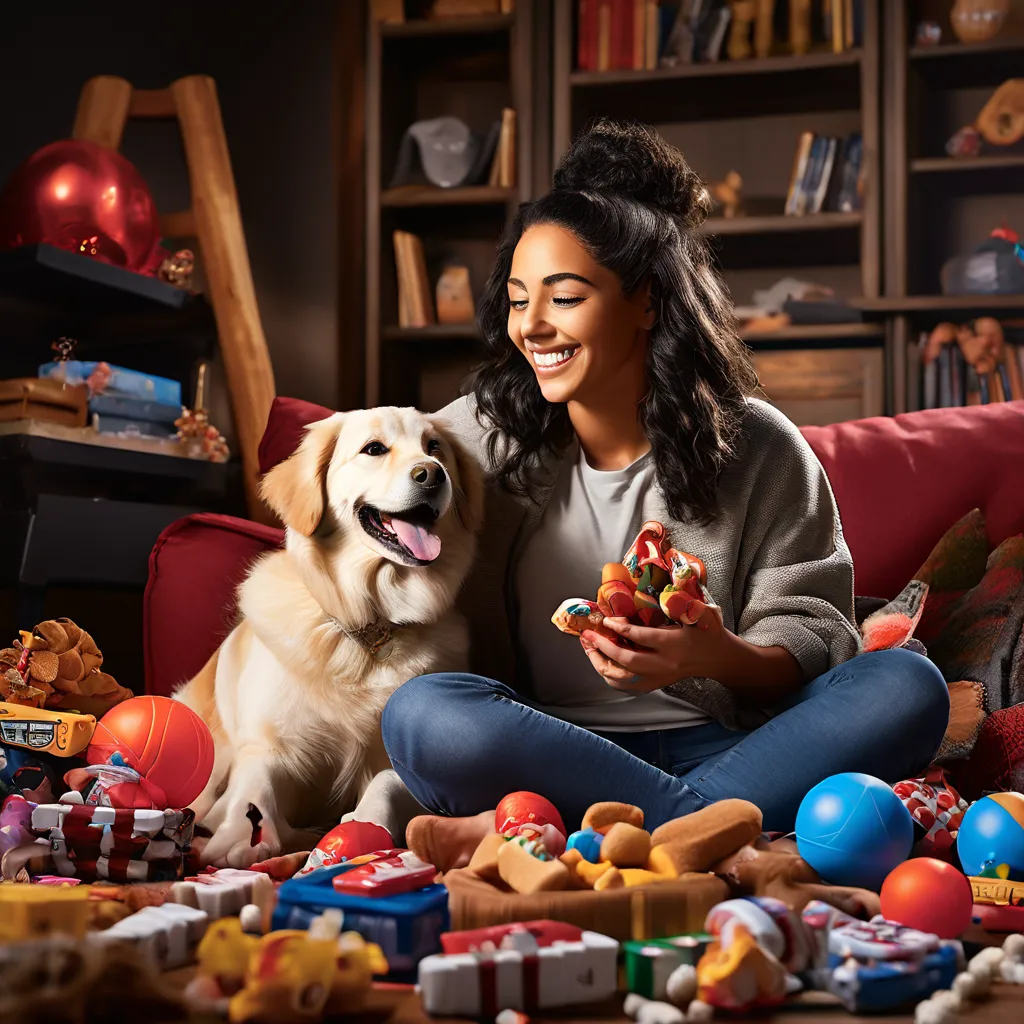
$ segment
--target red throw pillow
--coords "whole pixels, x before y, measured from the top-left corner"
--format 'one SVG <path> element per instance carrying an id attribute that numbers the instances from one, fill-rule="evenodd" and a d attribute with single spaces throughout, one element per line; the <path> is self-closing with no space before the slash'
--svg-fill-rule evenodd
<path id="1" fill-rule="evenodd" d="M 264 474 L 291 455 L 301 442 L 307 425 L 331 416 L 332 410 L 300 399 L 276 397 L 271 408 L 267 425 L 258 450 L 260 473 Z"/>
<path id="2" fill-rule="evenodd" d="M 973 680 L 984 684 L 986 709 L 990 712 L 1024 702 L 1024 646 L 1020 640 L 1024 618 L 1024 534 L 1008 538 L 988 554 L 984 518 L 980 510 L 972 510 L 947 532 L 914 578 L 929 585 L 929 593 L 915 635 L 925 644 L 930 658 L 938 665 L 947 681 Z"/>

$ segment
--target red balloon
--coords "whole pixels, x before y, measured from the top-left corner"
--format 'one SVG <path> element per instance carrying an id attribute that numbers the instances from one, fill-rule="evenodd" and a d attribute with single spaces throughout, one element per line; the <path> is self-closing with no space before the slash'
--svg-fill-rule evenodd
<path id="1" fill-rule="evenodd" d="M 539 828 L 547 824 L 553 825 L 558 832 L 565 836 L 566 828 L 558 811 L 551 802 L 541 795 L 526 791 L 519 791 L 505 796 L 496 808 L 495 831 L 501 834 L 510 833 L 527 824 L 535 825 Z"/>
<path id="2" fill-rule="evenodd" d="M 944 939 L 957 939 L 970 926 L 973 912 L 973 891 L 967 878 L 951 864 L 932 858 L 923 857 L 911 859 L 899 865 L 886 877 L 880 892 L 881 913 L 887 919 L 927 933 L 933 933 Z"/>
<path id="3" fill-rule="evenodd" d="M 154 271 L 159 263 L 160 242 L 158 214 L 152 196 L 137 169 L 119 153 L 90 142 L 66 140 L 52 143 L 37 151 L 16 169 L 0 194 L 0 251 L 41 243 L 84 254 L 110 264 L 145 273 Z"/>

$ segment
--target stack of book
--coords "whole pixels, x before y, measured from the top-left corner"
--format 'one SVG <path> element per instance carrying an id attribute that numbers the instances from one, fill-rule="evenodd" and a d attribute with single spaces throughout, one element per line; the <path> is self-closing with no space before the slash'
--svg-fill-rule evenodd
<path id="1" fill-rule="evenodd" d="M 512 188 L 516 183 L 516 163 L 517 159 L 516 138 L 516 110 L 503 107 L 497 143 L 489 172 L 488 185 L 493 187 Z"/>
<path id="2" fill-rule="evenodd" d="M 957 343 L 943 344 L 936 357 L 925 363 L 924 354 L 929 338 L 927 331 L 921 334 L 919 344 L 922 363 L 920 403 L 923 409 L 946 408 L 1024 399 L 1024 325 L 1015 328 L 1011 325 L 1003 324 L 1004 334 L 1016 340 L 1004 343 L 1000 361 L 995 370 L 987 374 L 979 374 L 967 360 Z"/>
<path id="3" fill-rule="evenodd" d="M 826 137 L 808 131 L 801 133 L 794 158 L 793 168 L 785 205 L 785 214 L 796 216 L 824 212 L 853 212 L 861 209 L 863 204 L 863 142 L 860 132 L 851 133 L 845 140 L 835 137 Z"/>
<path id="4" fill-rule="evenodd" d="M 678 64 L 712 62 L 728 59 L 728 46 L 735 10 L 729 0 L 577 0 L 577 69 L 584 71 L 649 70 Z M 805 32 L 811 47 L 842 52 L 862 44 L 865 0 L 816 0 L 806 14 Z M 786 53 L 792 33 L 787 4 L 778 3 L 772 14 L 772 36 L 783 44 L 776 49 Z M 740 33 L 749 35 L 752 23 L 735 26 Z"/>
<path id="5" fill-rule="evenodd" d="M 166 439 L 177 436 L 175 421 L 182 415 L 181 386 L 177 381 L 103 363 L 70 360 L 43 364 L 38 370 L 40 378 L 63 381 L 69 385 L 88 384 L 90 391 L 88 408 L 91 425 L 99 434 Z"/>

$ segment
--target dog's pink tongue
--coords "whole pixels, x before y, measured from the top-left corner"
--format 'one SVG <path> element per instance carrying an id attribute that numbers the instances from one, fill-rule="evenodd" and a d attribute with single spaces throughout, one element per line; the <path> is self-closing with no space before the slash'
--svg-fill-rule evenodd
<path id="1" fill-rule="evenodd" d="M 441 541 L 439 537 L 420 526 L 392 517 L 391 522 L 396 535 L 403 545 L 412 553 L 414 557 L 422 561 L 434 561 L 438 556 L 441 549 Z"/>

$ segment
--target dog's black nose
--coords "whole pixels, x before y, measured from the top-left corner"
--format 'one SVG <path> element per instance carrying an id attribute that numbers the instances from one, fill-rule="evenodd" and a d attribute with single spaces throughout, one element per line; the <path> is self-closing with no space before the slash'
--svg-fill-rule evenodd
<path id="1" fill-rule="evenodd" d="M 445 482 L 445 470 L 435 462 L 424 462 L 416 465 L 411 472 L 412 480 L 424 488 L 436 488 Z"/>

